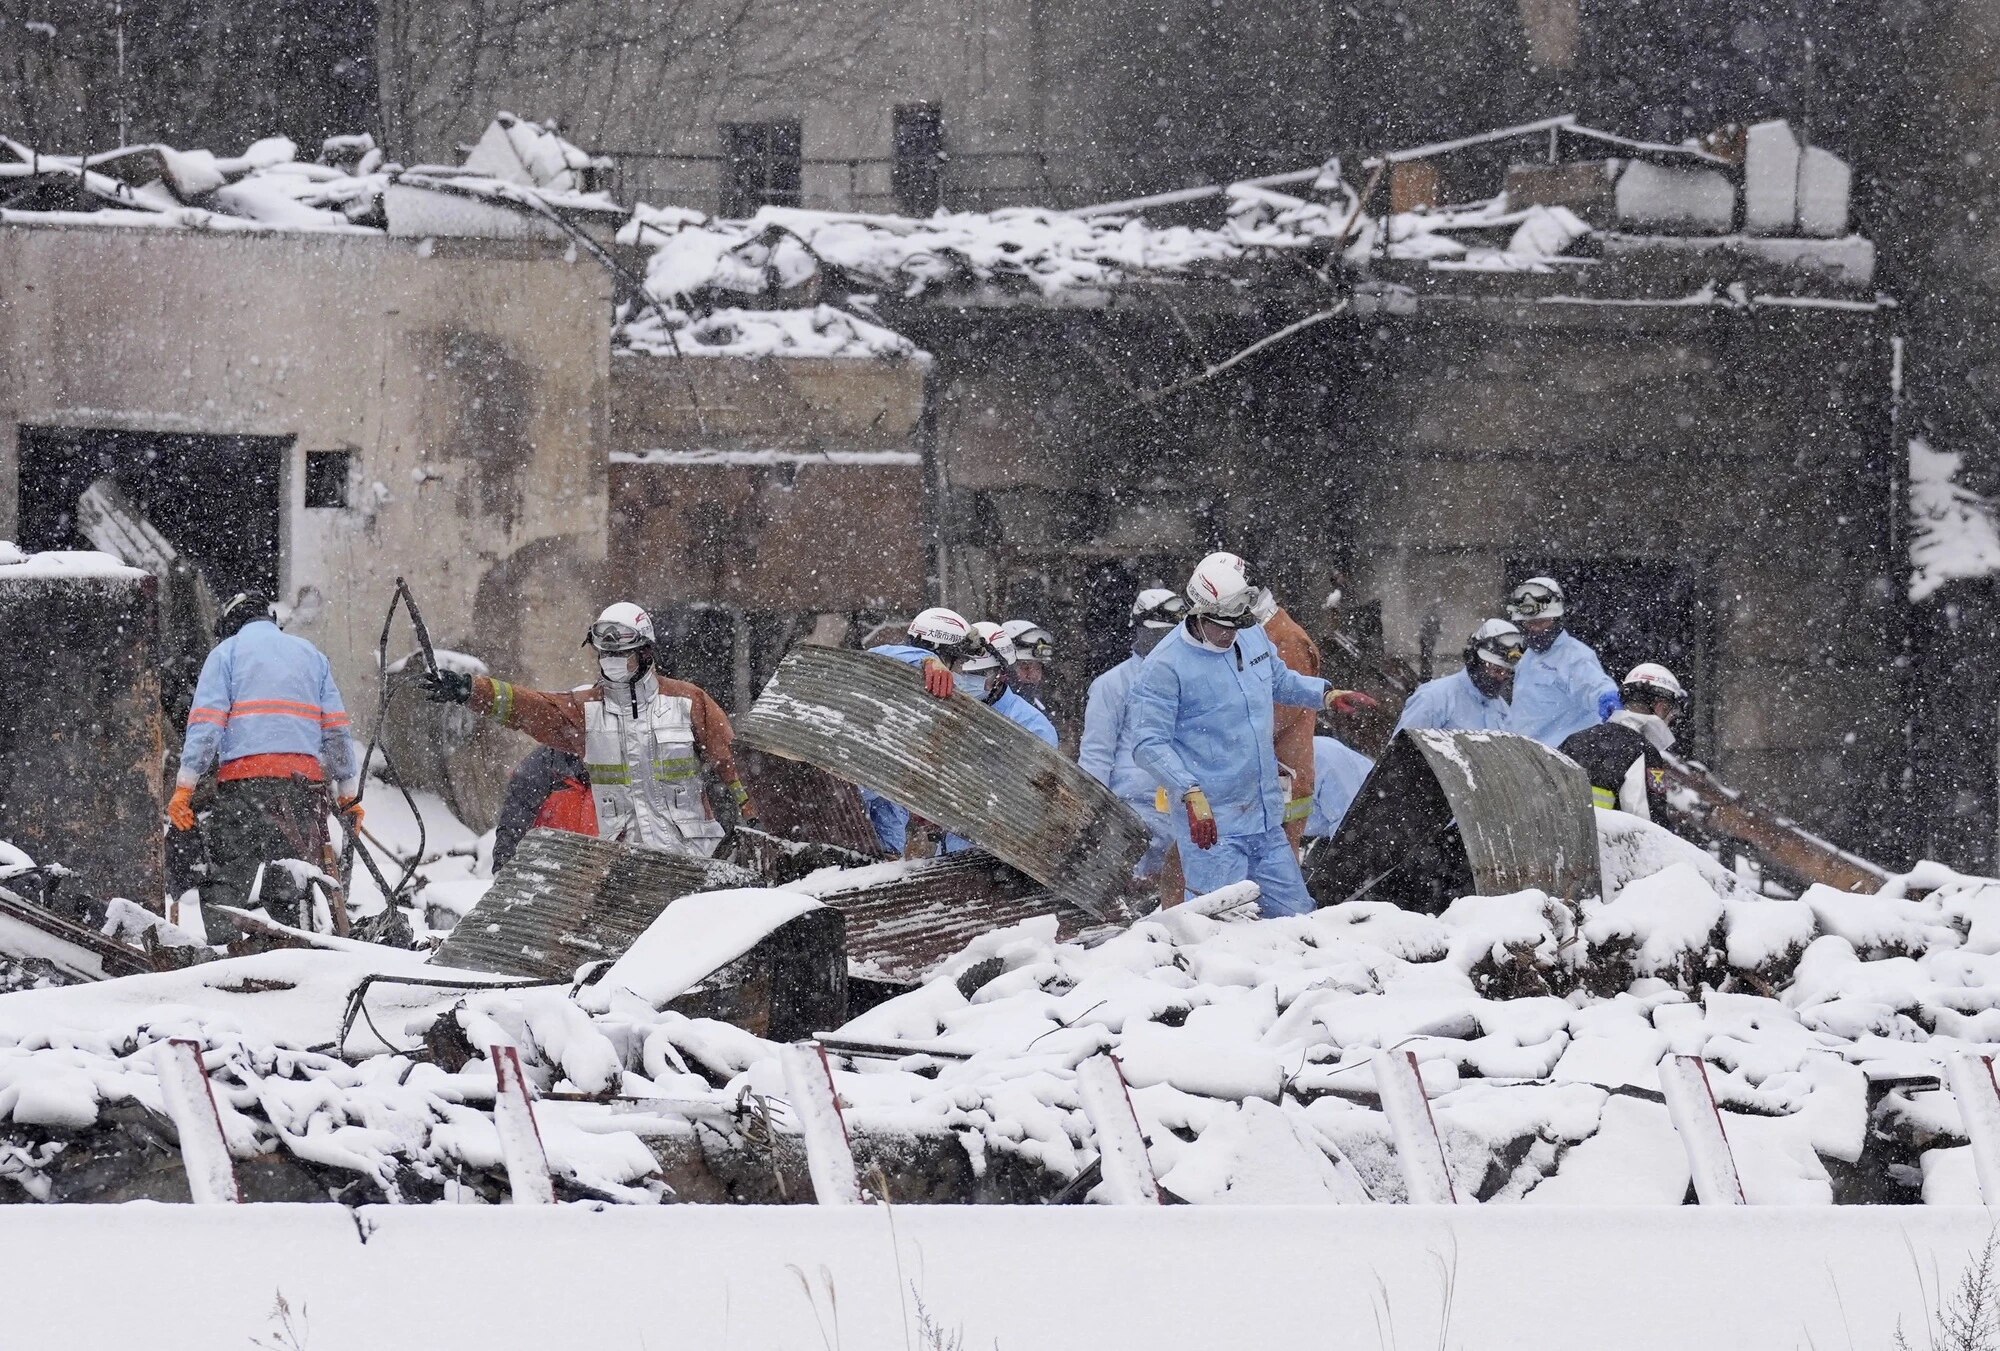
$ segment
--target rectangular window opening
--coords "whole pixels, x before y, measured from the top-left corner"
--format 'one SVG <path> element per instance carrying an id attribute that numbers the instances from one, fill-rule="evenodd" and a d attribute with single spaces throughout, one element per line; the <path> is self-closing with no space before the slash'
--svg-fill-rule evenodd
<path id="1" fill-rule="evenodd" d="M 943 175 L 946 159 L 940 106 L 933 102 L 897 105 L 893 110 L 892 133 L 892 187 L 900 212 L 912 216 L 929 216 L 942 206 Z"/>
<path id="2" fill-rule="evenodd" d="M 722 126 L 725 166 L 721 213 L 725 217 L 746 217 L 765 205 L 796 206 L 801 202 L 802 170 L 802 127 L 797 119 L 727 124 Z"/>

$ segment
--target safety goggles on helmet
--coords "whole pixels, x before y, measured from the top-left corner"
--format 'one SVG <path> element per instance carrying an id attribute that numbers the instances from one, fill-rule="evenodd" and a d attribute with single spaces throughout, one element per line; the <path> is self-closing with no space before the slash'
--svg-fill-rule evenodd
<path id="1" fill-rule="evenodd" d="M 1257 626 L 1259 622 L 1256 611 L 1260 596 L 1266 594 L 1253 586 L 1231 595 L 1203 602 L 1192 607 L 1193 613 L 1198 617 L 1225 627 L 1241 630 Z"/>
<path id="2" fill-rule="evenodd" d="M 1517 622 L 1546 617 L 1561 617 L 1565 610 L 1563 594 L 1559 590 L 1538 581 L 1531 581 L 1516 587 L 1510 594 L 1506 608 L 1510 618 Z"/>
<path id="3" fill-rule="evenodd" d="M 1160 588 L 1159 598 L 1148 604 L 1135 604 L 1132 614 L 1134 622 L 1149 628 L 1168 629 L 1179 623 L 1188 613 L 1188 604 L 1180 595 Z"/>
<path id="4" fill-rule="evenodd" d="M 1503 632 L 1490 634 L 1478 638 L 1471 644 L 1470 653 L 1489 665 L 1509 671 L 1515 670 L 1526 651 L 1525 639 L 1519 631 L 1511 628 Z"/>
<path id="5" fill-rule="evenodd" d="M 651 644 L 652 638 L 634 625 L 612 620 L 601 620 L 592 624 L 588 632 L 587 644 L 602 653 L 615 655 L 637 651 Z"/>
<path id="6" fill-rule="evenodd" d="M 1016 660 L 1027 660 L 1048 663 L 1054 655 L 1054 639 L 1048 631 L 1038 625 L 1029 625 L 1010 633 Z M 1011 630 L 1015 626 L 1011 624 L 1005 627 Z"/>

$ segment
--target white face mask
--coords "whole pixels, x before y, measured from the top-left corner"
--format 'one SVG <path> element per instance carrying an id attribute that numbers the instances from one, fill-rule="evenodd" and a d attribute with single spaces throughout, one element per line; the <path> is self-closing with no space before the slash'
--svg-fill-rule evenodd
<path id="1" fill-rule="evenodd" d="M 600 656 L 599 665 L 604 678 L 614 683 L 627 683 L 631 678 L 632 660 L 627 654 Z"/>
<path id="2" fill-rule="evenodd" d="M 954 682 L 958 692 L 974 699 L 984 701 L 989 691 L 990 672 L 978 672 L 976 673 L 954 673 Z"/>

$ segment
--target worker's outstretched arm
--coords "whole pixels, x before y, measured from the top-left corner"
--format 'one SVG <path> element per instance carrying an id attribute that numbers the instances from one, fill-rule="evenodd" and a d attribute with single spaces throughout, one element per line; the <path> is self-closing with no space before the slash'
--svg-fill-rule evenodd
<path id="1" fill-rule="evenodd" d="M 230 693 L 230 661 L 233 645 L 225 642 L 209 652 L 200 672 L 192 702 L 176 781 L 178 786 L 192 787 L 219 762 L 220 745 L 233 703 Z"/>
<path id="2" fill-rule="evenodd" d="M 469 702 L 474 711 L 491 717 L 512 729 L 521 731 L 543 744 L 576 755 L 584 754 L 584 717 L 581 702 L 569 692 L 546 692 L 522 688 L 484 676 L 473 676 Z"/>
<path id="3" fill-rule="evenodd" d="M 1273 696 L 1276 703 L 1291 707 L 1318 709 L 1324 705 L 1330 683 L 1317 677 L 1303 676 L 1279 661 L 1274 673 Z"/>

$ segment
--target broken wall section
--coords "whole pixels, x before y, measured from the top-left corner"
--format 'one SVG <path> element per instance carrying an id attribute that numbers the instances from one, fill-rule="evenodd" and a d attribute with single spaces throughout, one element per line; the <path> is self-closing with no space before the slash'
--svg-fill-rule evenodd
<path id="1" fill-rule="evenodd" d="M 121 895 L 155 907 L 164 893 L 162 760 L 163 730 L 154 653 L 157 608 L 155 579 L 99 553 L 55 553 L 24 556 L 10 544 L 0 543 L 0 681 L 0 839 L 18 846 L 40 864 L 60 863 L 77 874 L 64 887 L 103 899 Z"/>
<path id="2" fill-rule="evenodd" d="M 275 571 L 290 630 L 323 647 L 351 708 L 373 704 L 375 643 L 395 576 L 412 578 L 438 644 L 470 651 L 521 680 L 572 684 L 575 634 L 602 568 L 605 511 L 604 440 L 611 298 L 605 271 L 546 243 L 392 240 L 361 234 L 213 232 L 96 225 L 12 224 L 0 228 L 0 274 L 11 282 L 0 316 L 0 538 L 13 534 L 20 505 L 23 429 L 183 438 L 266 438 L 279 505 Z M 188 466 L 187 481 L 220 494 L 242 483 L 238 470 Z"/>
<path id="3" fill-rule="evenodd" d="M 701 684 L 739 716 L 789 645 L 805 636 L 836 644 L 858 640 L 879 618 L 910 615 L 925 603 L 924 403 L 927 362 L 832 358 L 632 357 L 612 362 L 609 569 L 620 595 L 652 608 L 667 643 L 663 659 L 678 675 Z"/>

